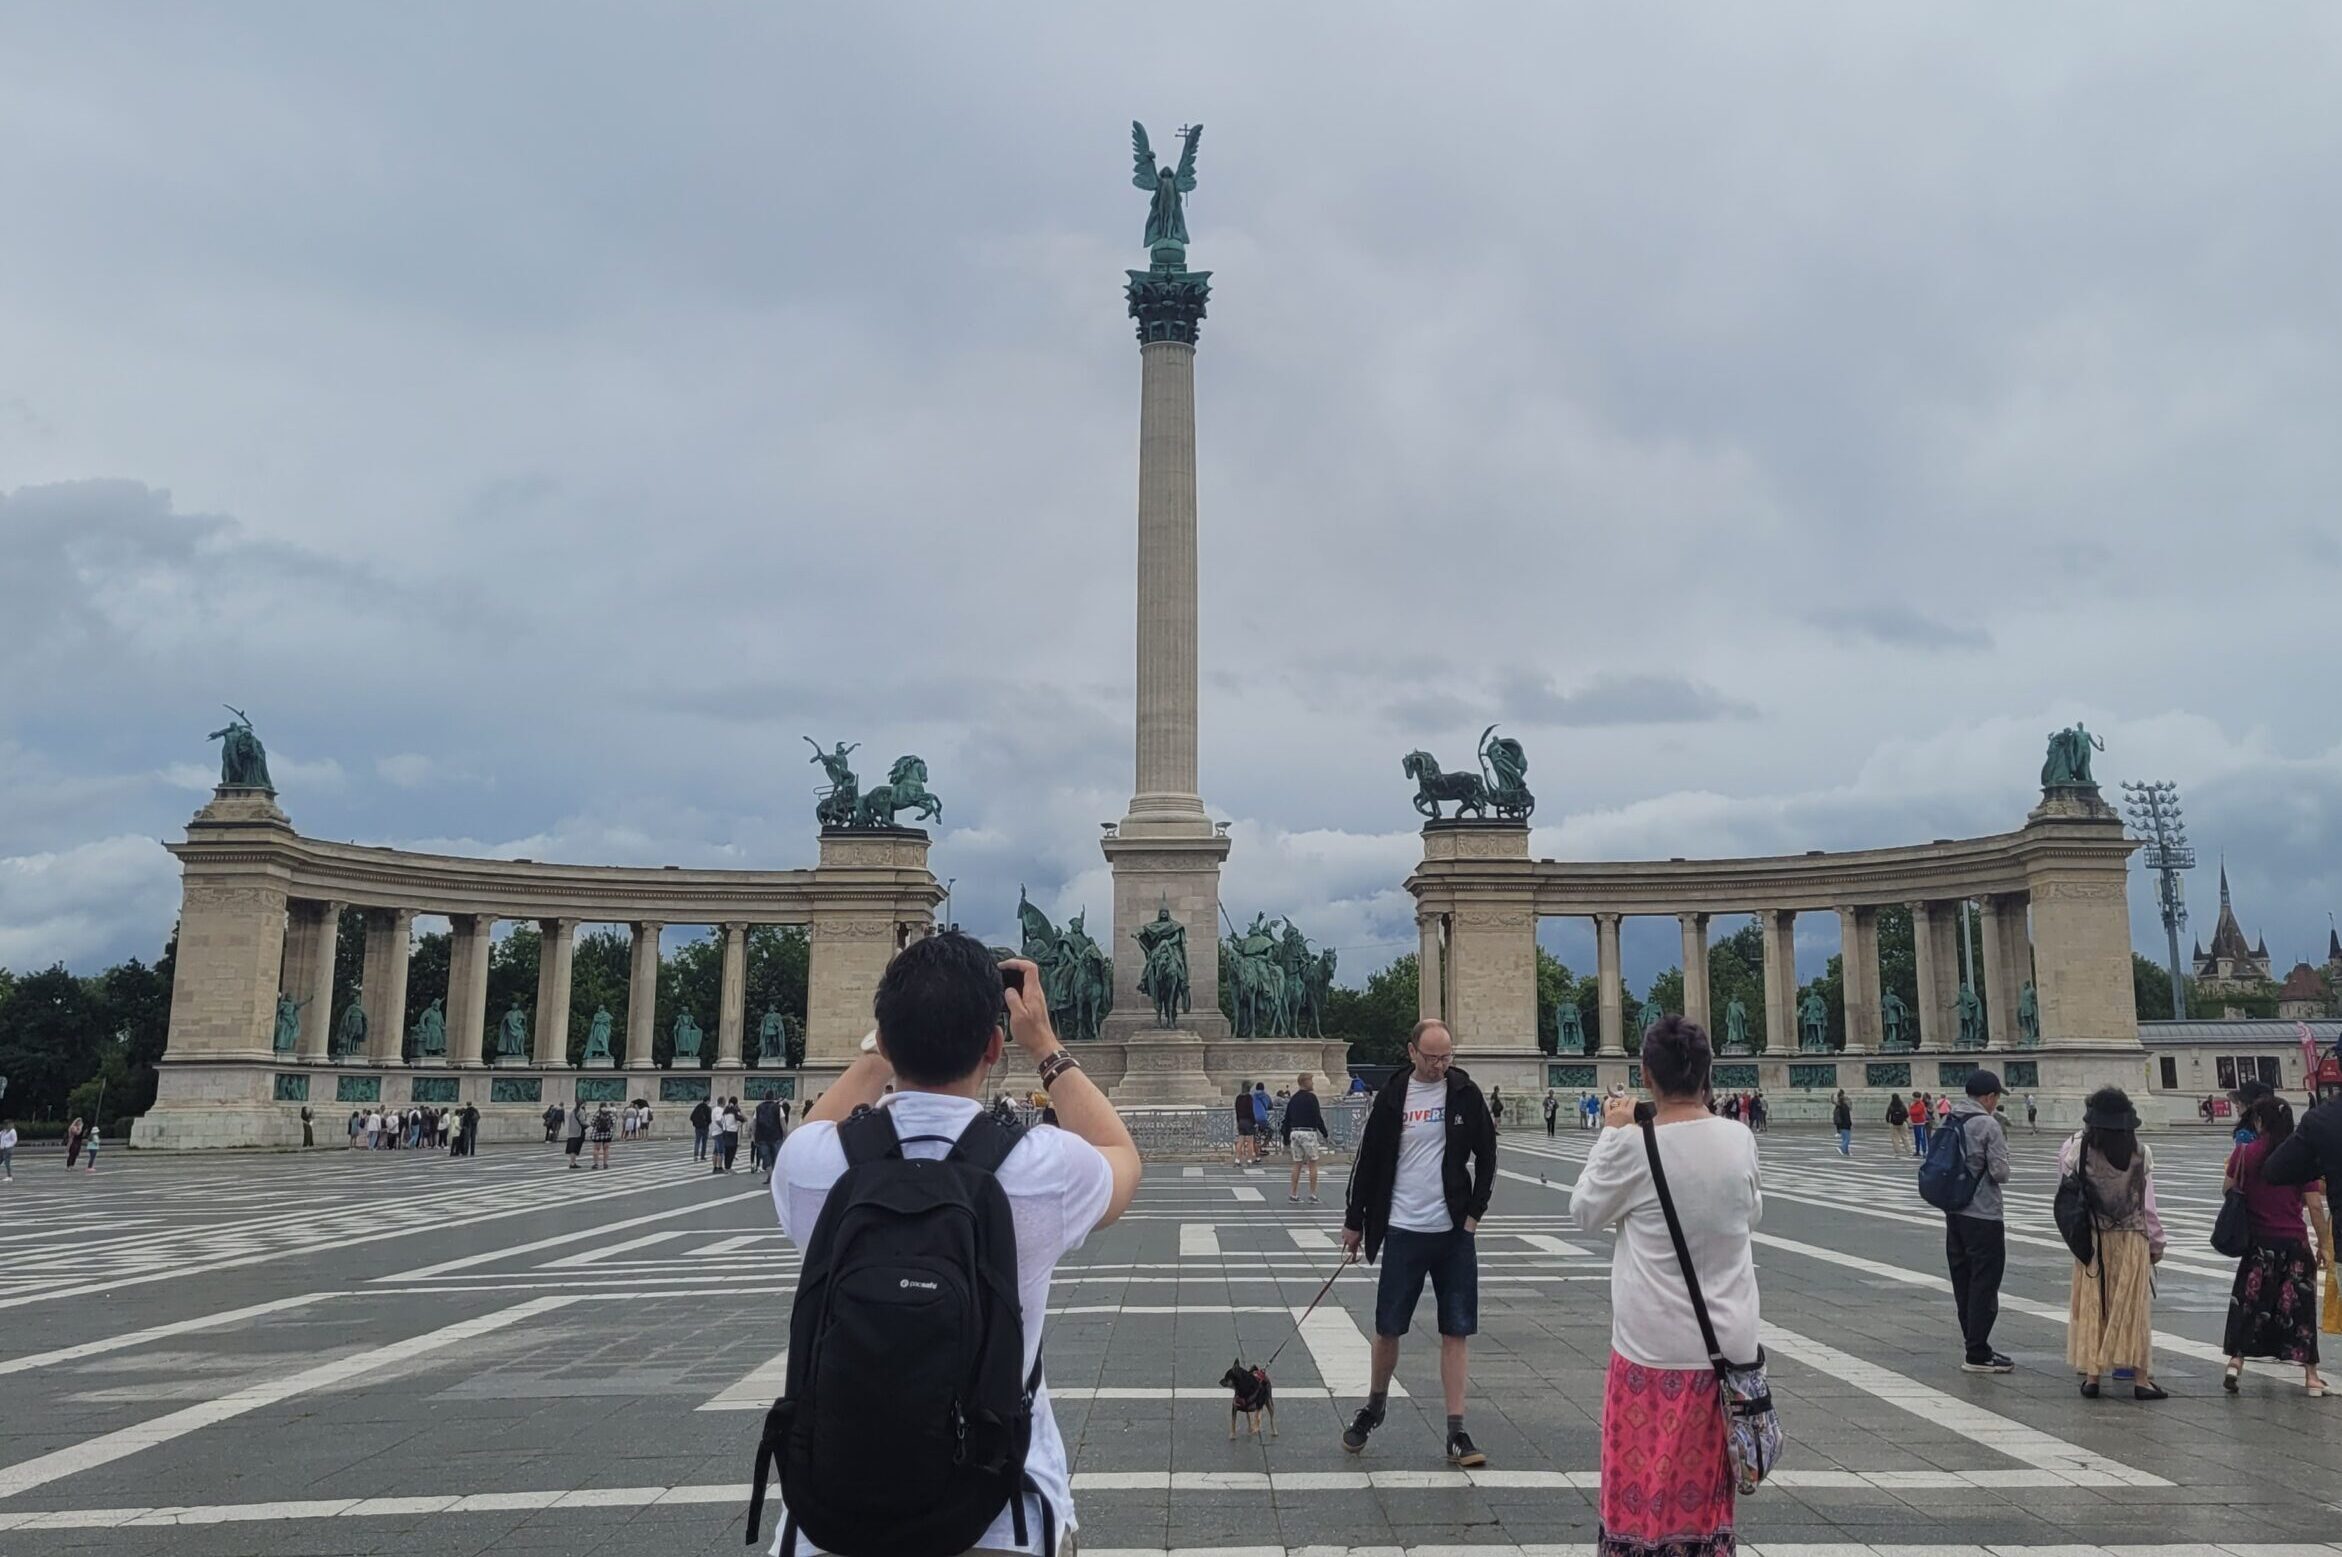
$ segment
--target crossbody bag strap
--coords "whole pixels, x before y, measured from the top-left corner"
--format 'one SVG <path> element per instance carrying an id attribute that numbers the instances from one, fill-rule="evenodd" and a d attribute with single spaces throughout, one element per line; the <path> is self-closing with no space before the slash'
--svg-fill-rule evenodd
<path id="1" fill-rule="evenodd" d="M 1646 1155 L 1658 1199 L 1704 1343 L 1712 1364 L 1721 1373 L 1728 1365 L 1712 1324 L 1699 1281 L 1667 1182 L 1652 1120 L 1646 1117 L 1640 1122 Z"/>

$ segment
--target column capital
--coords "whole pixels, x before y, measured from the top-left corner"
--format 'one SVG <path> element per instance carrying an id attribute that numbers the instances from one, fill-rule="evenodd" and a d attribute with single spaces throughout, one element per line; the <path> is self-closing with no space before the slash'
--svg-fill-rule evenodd
<path id="1" fill-rule="evenodd" d="M 1598 926 L 1615 929 L 1621 924 L 1624 916 L 1622 912 L 1612 911 L 1598 911 L 1592 915 Z"/>
<path id="2" fill-rule="evenodd" d="M 1158 250 L 1159 263 L 1144 271 L 1127 271 L 1126 296 L 1128 314 L 1137 324 L 1137 335 L 1141 344 L 1174 343 L 1195 347 L 1210 295 L 1210 271 L 1188 271 L 1182 255 L 1168 264 L 1159 261 L 1168 251 Z"/>

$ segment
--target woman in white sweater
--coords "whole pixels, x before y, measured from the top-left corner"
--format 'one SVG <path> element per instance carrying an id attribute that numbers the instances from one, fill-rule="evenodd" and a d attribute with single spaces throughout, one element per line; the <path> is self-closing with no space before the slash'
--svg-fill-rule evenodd
<path id="1" fill-rule="evenodd" d="M 1605 1388 L 1599 1505 L 1601 1557 L 1732 1553 L 1734 1546 L 1734 1486 L 1716 1377 L 1667 1228 L 1631 1097 L 1606 1101 L 1601 1134 L 1575 1186 L 1572 1213 L 1583 1231 L 1617 1228 L 1612 1277 L 1612 1351 Z M 1654 1138 L 1719 1345 L 1730 1360 L 1759 1356 L 1759 1310 L 1750 1232 L 1761 1217 L 1760 1174 L 1754 1137 L 1742 1124 L 1710 1115 L 1705 1102 L 1713 1060 L 1710 1037 L 1698 1024 L 1668 1015 L 1646 1032 L 1639 1060 L 1655 1103 Z"/>

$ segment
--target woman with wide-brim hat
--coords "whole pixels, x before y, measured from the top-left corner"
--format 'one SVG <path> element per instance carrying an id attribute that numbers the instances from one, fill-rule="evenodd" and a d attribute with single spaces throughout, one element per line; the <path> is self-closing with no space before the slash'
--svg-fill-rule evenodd
<path id="1" fill-rule="evenodd" d="M 2126 1367 L 2134 1371 L 2134 1397 L 2145 1402 L 2169 1398 L 2152 1374 L 2152 1265 L 2163 1257 L 2166 1241 L 2156 1204 L 2151 1153 L 2137 1138 L 2139 1118 L 2124 1090 L 2109 1085 L 2087 1099 L 2083 1129 L 2067 1140 L 2058 1157 L 2061 1175 L 2079 1170 L 2096 1231 L 2095 1259 L 2089 1264 L 2075 1263 L 2069 1312 L 2068 1360 L 2081 1377 L 2081 1395 L 2097 1399 L 2105 1373 Z"/>

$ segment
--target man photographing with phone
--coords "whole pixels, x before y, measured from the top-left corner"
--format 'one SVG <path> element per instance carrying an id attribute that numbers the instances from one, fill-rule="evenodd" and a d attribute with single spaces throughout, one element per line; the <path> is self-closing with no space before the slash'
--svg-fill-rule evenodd
<path id="1" fill-rule="evenodd" d="M 876 1027 L 857 1058 L 781 1145 L 772 1188 L 781 1229 L 806 1252 L 792 1322 L 788 1391 L 768 1419 L 755 1480 L 761 1496 L 767 1451 L 779 1461 L 786 1504 L 776 1554 L 879 1551 L 1019 1552 L 1056 1557 L 1075 1526 L 1067 1458 L 1039 1363 L 1051 1278 L 1058 1259 L 1126 1210 L 1141 1180 L 1140 1154 L 1114 1108 L 1053 1033 L 1037 967 L 1019 958 L 998 964 L 976 939 L 946 931 L 913 942 L 891 960 L 875 994 Z M 1001 1126 L 984 1107 L 987 1076 L 1012 1040 L 1034 1063 L 1060 1123 L 1019 1132 Z"/>

